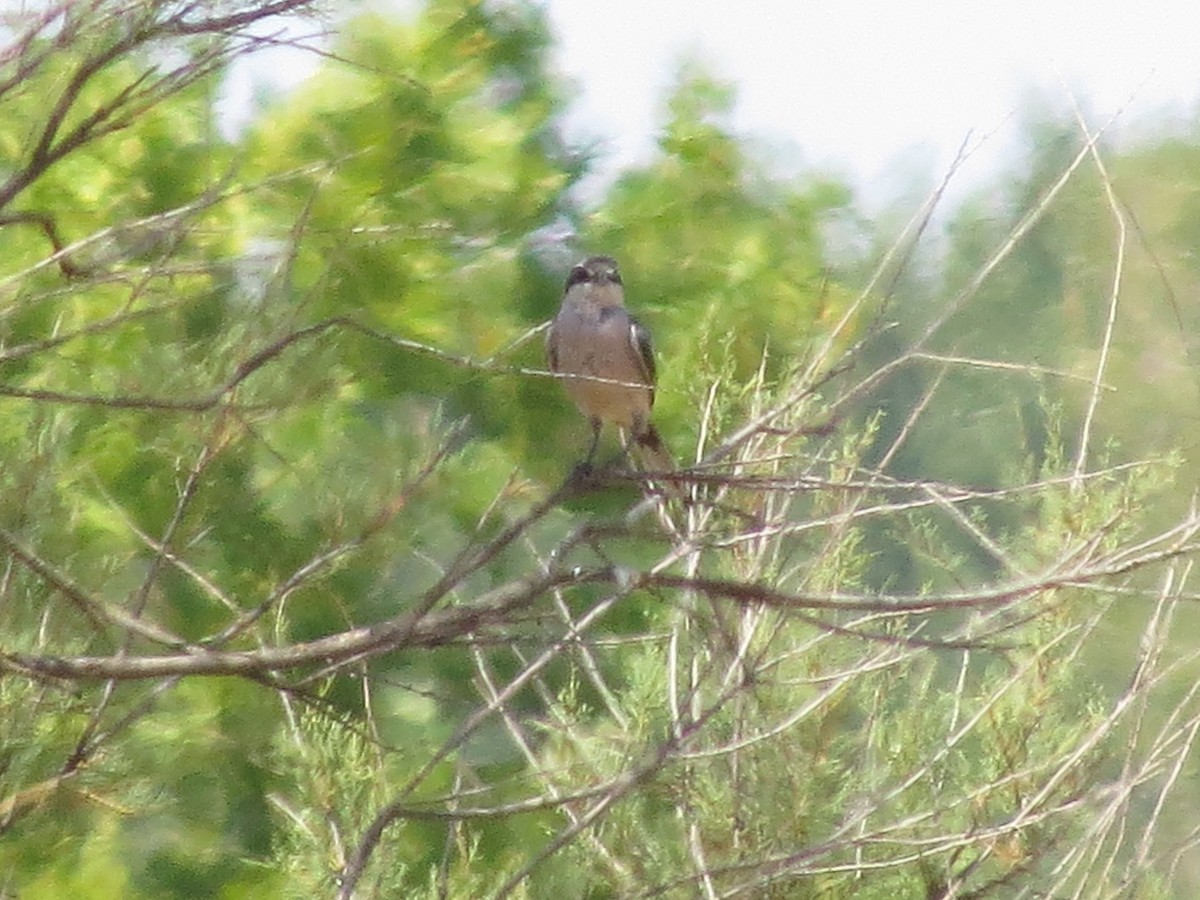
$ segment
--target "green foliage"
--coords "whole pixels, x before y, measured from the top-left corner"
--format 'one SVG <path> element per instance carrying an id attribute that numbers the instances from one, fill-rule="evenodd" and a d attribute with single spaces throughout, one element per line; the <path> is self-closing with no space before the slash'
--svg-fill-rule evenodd
<path id="1" fill-rule="evenodd" d="M 734 90 L 698 66 L 685 64 L 665 100 L 659 152 L 585 211 L 571 197 L 588 160 L 560 135 L 567 91 L 551 72 L 549 31 L 539 6 L 434 0 L 404 23 L 370 11 L 346 18 L 315 75 L 228 142 L 215 126 L 213 103 L 223 63 L 251 41 L 259 5 L 207 7 L 146 0 L 103 0 L 36 24 L 0 69 L 0 637 L 0 890 L 31 897 L 332 896 L 352 881 L 361 897 L 744 895 L 771 897 L 1006 895 L 1057 878 L 1064 890 L 1168 892 L 1173 875 L 1138 881 L 1117 869 L 1137 854 L 1118 839 L 1111 870 L 1071 871 L 1073 848 L 1101 848 L 1109 836 L 1080 809 L 1099 809 L 1120 772 L 1175 762 L 1141 728 L 1189 716 L 1120 705 L 1081 661 L 1116 597 L 1141 597 L 1143 569 L 1178 589 L 1174 558 L 1192 551 L 1190 531 L 1151 533 L 1159 501 L 1190 461 L 1122 468 L 1128 437 L 1104 400 L 1086 466 L 1075 472 L 1084 400 L 1039 368 L 998 392 L 996 370 L 965 366 L 936 383 L 911 367 L 872 383 L 857 348 L 884 314 L 903 319 L 883 336 L 902 345 L 943 312 L 1073 155 L 1071 133 L 1051 128 L 1033 176 L 1007 191 L 1001 221 L 979 202 L 952 226 L 943 297 L 864 298 L 833 270 L 829 223 L 853 212 L 847 188 L 818 175 L 778 179 L 731 126 Z M 641 485 L 615 478 L 588 492 L 555 494 L 587 431 L 554 380 L 519 370 L 543 365 L 535 330 L 553 311 L 562 280 L 545 235 L 572 223 L 584 249 L 620 258 L 632 306 L 654 329 L 663 365 L 656 416 L 681 459 L 707 454 L 693 503 L 643 504 Z M 1003 267 L 950 316 L 933 350 L 992 359 L 1019 347 L 1045 368 L 1092 370 L 1082 345 L 1106 320 L 1078 297 L 1104 294 L 1112 229 L 1086 229 L 1102 179 L 1073 181 Z M 1159 632 L 1129 616 L 1141 635 L 1137 704 L 1153 705 Z M 1110 376 L 1144 400 L 1132 346 L 1118 341 Z M 1187 142 L 1144 152 L 1155 168 L 1183 173 L 1195 156 Z M 1186 241 L 1196 217 L 1183 201 L 1152 233 Z M 1113 168 L 1149 194 L 1169 196 L 1132 155 Z M 1157 814 L 1140 793 L 1130 821 Z M 51 160 L 58 137 L 83 136 Z"/>
<path id="2" fill-rule="evenodd" d="M 629 293 L 646 312 L 668 365 L 663 366 L 659 405 L 676 431 L 685 422 L 693 421 L 704 388 L 717 373 L 738 385 L 749 381 L 765 359 L 769 378 L 810 363 L 849 310 L 855 294 L 830 278 L 824 227 L 829 217 L 850 205 L 850 195 L 843 186 L 818 179 L 782 183 L 754 162 L 751 150 L 735 135 L 729 122 L 733 106 L 733 90 L 692 64 L 683 67 L 669 97 L 658 157 L 645 168 L 625 173 L 587 223 L 585 237 L 591 245 L 607 248 L 622 261 Z M 853 323 L 838 335 L 841 350 L 861 329 Z M 837 357 L 837 349 L 819 362 L 827 369 Z M 858 310 L 854 322 L 870 310 Z"/>

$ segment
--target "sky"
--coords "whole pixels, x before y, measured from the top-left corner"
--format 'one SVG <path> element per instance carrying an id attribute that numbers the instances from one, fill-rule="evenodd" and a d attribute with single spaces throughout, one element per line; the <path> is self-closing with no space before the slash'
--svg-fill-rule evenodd
<path id="1" fill-rule="evenodd" d="M 558 39 L 557 66 L 575 80 L 580 91 L 571 124 L 606 137 L 606 172 L 646 158 L 652 149 L 664 91 L 683 56 L 697 57 L 737 87 L 735 128 L 809 164 L 839 173 L 864 190 L 883 190 L 896 173 L 924 164 L 940 177 L 968 136 L 982 147 L 964 167 L 963 181 L 974 184 L 1012 158 L 1019 134 L 1019 110 L 1032 95 L 1067 110 L 1075 96 L 1098 124 L 1118 113 L 1117 131 L 1164 112 L 1179 118 L 1193 116 L 1200 91 L 1200 1 L 1156 0 L 1139 4 L 1124 2 L 917 0 L 887 3 L 876 0 L 692 0 L 609 0 L 603 3 L 543 0 Z"/>
<path id="2" fill-rule="evenodd" d="M 1019 115 L 1033 97 L 1064 110 L 1077 98 L 1097 124 L 1118 116 L 1109 133 L 1120 140 L 1152 118 L 1192 119 L 1200 109 L 1200 1 L 1154 0 L 1138 4 L 1108 0 L 988 0 L 823 0 L 540 0 L 556 36 L 555 65 L 578 91 L 568 119 L 568 137 L 599 140 L 602 152 L 592 184 L 598 190 L 624 167 L 646 161 L 652 153 L 665 94 L 682 59 L 696 58 L 736 87 L 735 129 L 767 147 L 787 171 L 811 165 L 846 179 L 868 198 L 882 198 L 916 174 L 939 180 L 969 135 L 974 151 L 950 189 L 969 189 L 1014 160 L 1019 141 Z M 271 53 L 254 60 L 229 86 L 227 103 L 235 120 L 258 88 L 296 84 L 316 61 L 315 55 Z M 416 0 L 391 0 L 410 15 Z"/>

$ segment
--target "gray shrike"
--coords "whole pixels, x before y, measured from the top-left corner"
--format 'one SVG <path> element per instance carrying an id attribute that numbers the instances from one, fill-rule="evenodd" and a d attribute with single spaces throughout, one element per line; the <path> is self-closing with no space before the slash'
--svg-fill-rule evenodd
<path id="1" fill-rule="evenodd" d="M 643 464 L 652 471 L 671 471 L 675 464 L 650 418 L 655 396 L 656 369 L 649 332 L 625 309 L 621 277 L 615 260 L 606 256 L 594 256 L 573 267 L 567 278 L 561 307 L 547 334 L 546 347 L 550 371 L 562 375 L 566 391 L 592 426 L 592 439 L 584 466 L 590 466 L 595 456 L 603 422 L 610 422 L 632 437 L 639 449 Z"/>

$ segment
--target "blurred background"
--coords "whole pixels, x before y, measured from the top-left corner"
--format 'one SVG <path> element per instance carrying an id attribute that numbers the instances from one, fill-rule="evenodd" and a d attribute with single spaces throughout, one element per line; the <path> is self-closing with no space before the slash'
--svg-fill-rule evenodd
<path id="1" fill-rule="evenodd" d="M 1200 25 L 1200 12 L 1191 3 L 1161 0 L 1136 11 L 1117 3 L 1094 4 L 1084 16 L 1072 0 L 999 5 L 942 1 L 900 4 L 886 17 L 870 1 L 819 5 L 760 0 L 750 7 L 730 2 L 691 4 L 672 0 L 651 4 L 626 0 L 600 5 L 541 0 L 552 38 L 551 63 L 574 87 L 563 117 L 572 138 L 595 143 L 599 152 L 583 183 L 595 199 L 623 168 L 645 163 L 653 154 L 666 93 L 683 62 L 694 60 L 737 87 L 730 123 L 737 132 L 760 143 L 779 175 L 817 168 L 848 182 L 867 205 L 884 204 L 914 187 L 942 177 L 962 150 L 970 150 L 949 186 L 949 197 L 958 198 L 1021 157 L 1023 123 L 1029 115 L 1078 104 L 1109 139 L 1125 147 L 1187 126 L 1194 117 L 1200 86 L 1192 39 Z M 319 64 L 310 53 L 283 49 L 255 55 L 233 69 L 222 88 L 225 127 L 237 128 L 251 117 L 256 97 L 290 91 Z M 399 1 L 365 6 L 411 16 L 419 4 Z"/>
<path id="2" fill-rule="evenodd" d="M 611 2 L 181 3 L 169 0 L 4 5 L 0 107 L 0 898 L 337 896 L 354 876 L 366 896 L 1182 896 L 1200 891 L 1196 592 L 1189 587 L 1197 527 L 1200 289 L 1200 9 L 1192 4 L 869 4 Z M 655 421 L 684 465 L 728 441 L 682 531 L 627 516 L 641 495 L 628 480 L 542 507 L 587 445 L 588 427 L 544 368 L 539 328 L 556 312 L 569 265 L 591 252 L 619 259 L 630 305 L 655 335 L 660 366 Z M 241 674 L 121 670 L 144 658 L 207 665 L 210 651 L 287 652 L 414 612 L 425 638 Z M 745 587 L 739 597 L 643 586 L 632 576 L 688 571 Z M 552 584 L 497 612 L 506 592 L 551 576 Z M 830 604 L 766 603 L 766 591 Z"/>

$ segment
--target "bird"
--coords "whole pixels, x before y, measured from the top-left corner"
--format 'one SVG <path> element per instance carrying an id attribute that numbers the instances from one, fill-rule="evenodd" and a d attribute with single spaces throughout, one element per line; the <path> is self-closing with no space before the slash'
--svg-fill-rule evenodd
<path id="1" fill-rule="evenodd" d="M 561 307 L 546 335 L 546 353 L 550 371 L 560 376 L 567 393 L 591 425 L 592 437 L 587 456 L 580 466 L 584 472 L 590 471 L 599 443 L 603 423 L 613 424 L 632 439 L 644 467 L 651 471 L 666 472 L 675 469 L 674 460 L 650 418 L 655 398 L 656 366 L 650 332 L 625 308 L 623 283 L 617 263 L 611 256 L 592 256 L 572 267 L 567 277 Z"/>

